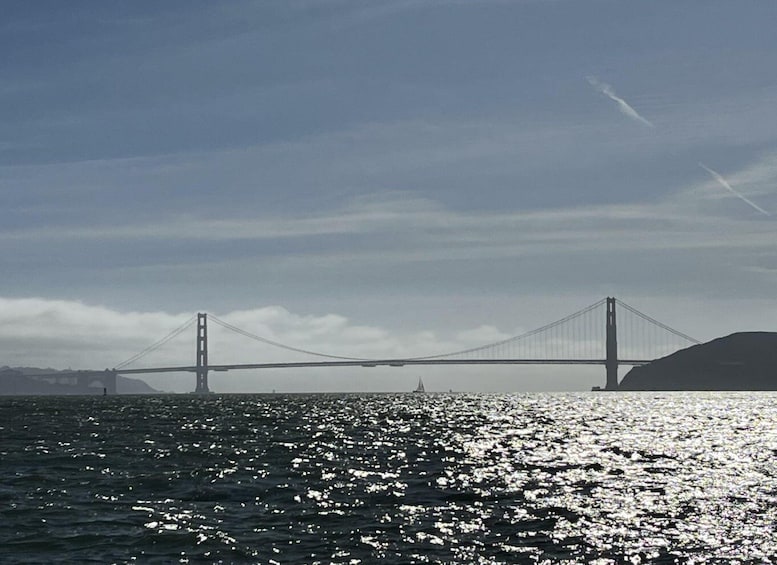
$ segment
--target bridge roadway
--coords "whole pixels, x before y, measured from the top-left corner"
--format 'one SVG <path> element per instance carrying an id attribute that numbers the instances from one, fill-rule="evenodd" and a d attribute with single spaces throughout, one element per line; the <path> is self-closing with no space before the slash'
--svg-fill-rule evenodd
<path id="1" fill-rule="evenodd" d="M 196 372 L 203 369 L 216 372 L 224 372 L 232 370 L 292 368 L 315 367 L 368 367 L 387 366 L 394 367 L 427 365 L 606 365 L 606 359 L 559 359 L 555 360 L 541 359 L 491 359 L 469 360 L 403 359 L 388 359 L 386 360 L 371 360 L 303 362 L 237 364 L 207 365 L 207 367 L 185 366 L 128 369 L 112 369 L 115 373 L 123 375 L 180 372 Z M 648 364 L 653 360 L 619 360 L 617 364 L 634 366 Z"/>

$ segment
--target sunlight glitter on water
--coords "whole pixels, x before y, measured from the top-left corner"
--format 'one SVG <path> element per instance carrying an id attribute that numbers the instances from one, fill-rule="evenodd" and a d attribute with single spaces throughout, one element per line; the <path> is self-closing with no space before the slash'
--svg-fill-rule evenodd
<path id="1" fill-rule="evenodd" d="M 7 431 L 2 468 L 0 546 L 20 562 L 71 562 L 90 558 L 106 561 L 153 560 L 298 563 L 401 562 L 462 563 L 567 562 L 703 562 L 711 560 L 769 563 L 777 552 L 773 532 L 777 516 L 777 412 L 774 395 L 761 393 L 433 395 L 337 395 L 69 398 L 1 399 L 0 424 Z"/>

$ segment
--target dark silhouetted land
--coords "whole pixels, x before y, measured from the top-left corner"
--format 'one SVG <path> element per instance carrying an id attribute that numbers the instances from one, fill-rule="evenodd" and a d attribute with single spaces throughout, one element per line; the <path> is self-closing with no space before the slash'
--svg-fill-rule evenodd
<path id="1" fill-rule="evenodd" d="M 777 332 L 741 332 L 688 348 L 654 361 L 647 365 L 635 367 L 625 376 L 619 386 L 619 390 L 777 390 Z"/>
<path id="2" fill-rule="evenodd" d="M 84 390 L 66 384 L 54 383 L 34 378 L 35 374 L 47 374 L 56 373 L 56 370 L 31 367 L 5 367 L 0 367 L 0 395 L 57 395 L 84 394 Z M 145 381 L 135 378 L 130 378 L 117 375 L 116 380 L 117 394 L 151 394 L 161 392 L 148 385 Z M 102 387 L 95 387 L 94 390 L 89 389 L 88 393 L 102 394 Z"/>

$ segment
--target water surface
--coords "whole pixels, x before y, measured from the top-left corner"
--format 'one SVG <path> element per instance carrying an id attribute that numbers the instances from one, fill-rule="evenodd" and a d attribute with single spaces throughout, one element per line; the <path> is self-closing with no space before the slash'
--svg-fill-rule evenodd
<path id="1" fill-rule="evenodd" d="M 777 515 L 777 395 L 766 393 L 584 393 L 580 394 L 270 395 L 0 398 L 0 562 L 124 562 L 389 563 L 680 562 L 774 562 L 777 549 L 774 532 Z"/>

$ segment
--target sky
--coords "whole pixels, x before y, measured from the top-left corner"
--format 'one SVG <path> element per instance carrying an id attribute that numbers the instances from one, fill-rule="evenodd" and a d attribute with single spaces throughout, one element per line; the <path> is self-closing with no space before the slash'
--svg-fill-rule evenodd
<path id="1" fill-rule="evenodd" d="M 0 13 L 0 365 L 87 368 L 113 367 L 168 333 L 196 312 L 208 312 L 254 333 L 300 348 L 350 356 L 423 355 L 478 345 L 536 328 L 611 295 L 702 341 L 744 330 L 777 331 L 777 33 L 777 3 L 712 0 L 423 0 L 54 1 L 3 1 Z M 438 368 L 315 370 L 213 374 L 210 387 L 222 391 L 408 391 L 422 374 L 429 390 L 585 390 L 604 383 L 603 368 Z M 220 340 L 214 328 L 211 357 L 249 362 L 292 359 L 251 342 Z M 193 332 L 142 361 L 150 366 L 194 364 Z M 191 374 L 144 379 L 162 390 L 185 391 L 194 387 Z"/>

